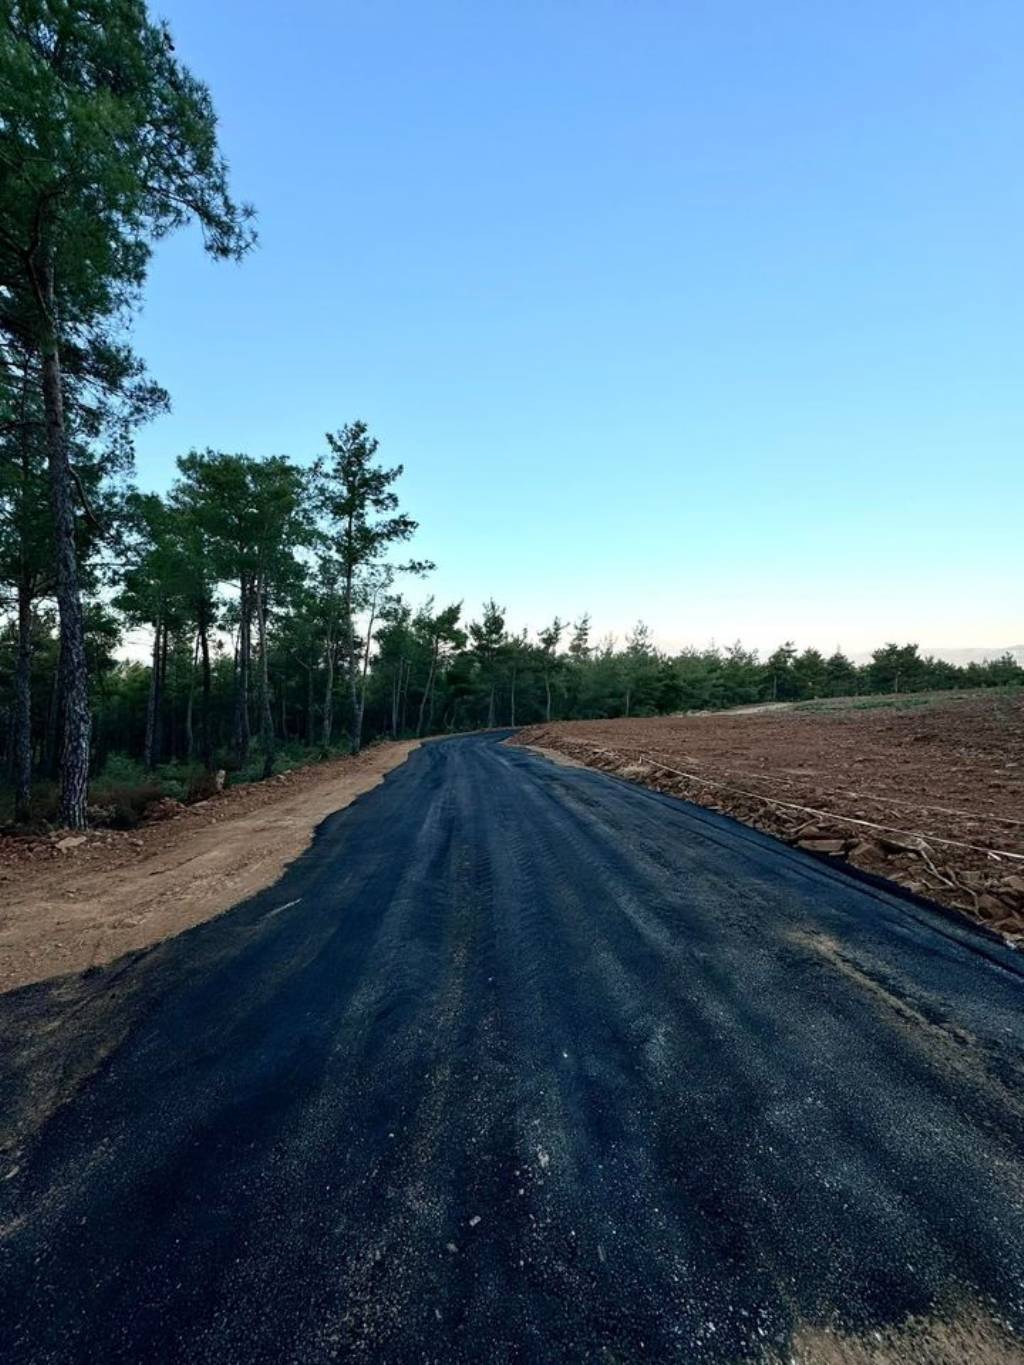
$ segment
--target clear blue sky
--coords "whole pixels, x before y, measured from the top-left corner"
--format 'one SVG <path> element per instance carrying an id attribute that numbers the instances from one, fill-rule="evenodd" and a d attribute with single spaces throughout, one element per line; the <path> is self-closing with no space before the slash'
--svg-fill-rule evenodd
<path id="1" fill-rule="evenodd" d="M 326 429 L 365 417 L 390 462 L 404 462 L 403 501 L 422 524 L 415 550 L 440 562 L 432 586 L 440 599 L 497 597 L 516 626 L 591 610 L 597 631 L 623 632 L 642 616 L 664 645 L 738 638 L 765 649 L 783 639 L 856 651 L 897 636 L 932 645 L 1008 645 L 1022 642 L 1024 391 L 1024 9 L 1019 0 L 782 0 L 629 0 L 498 4 L 309 0 L 162 0 L 181 57 L 212 87 L 237 193 L 257 204 L 262 246 L 241 268 L 211 265 L 186 235 L 159 246 L 135 339 L 175 406 L 139 438 L 139 481 L 165 488 L 177 454 L 195 444 L 312 459 Z"/>

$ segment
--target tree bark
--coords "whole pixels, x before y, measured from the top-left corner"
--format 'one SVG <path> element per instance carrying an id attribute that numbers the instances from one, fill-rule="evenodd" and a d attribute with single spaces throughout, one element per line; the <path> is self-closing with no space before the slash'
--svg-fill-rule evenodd
<path id="1" fill-rule="evenodd" d="M 202 668 L 202 682 L 201 755 L 204 767 L 208 773 L 213 770 L 211 723 L 211 695 L 212 687 L 208 632 L 205 608 L 200 613 L 198 625 Z"/>
<path id="2" fill-rule="evenodd" d="M 546 707 L 545 714 L 547 723 L 550 723 L 551 719 L 552 697 L 550 683 L 550 677 L 546 671 L 544 677 L 546 696 Z"/>
<path id="3" fill-rule="evenodd" d="M 173 695 L 167 685 L 169 641 L 169 632 L 165 621 L 163 632 L 160 669 L 160 682 L 156 718 L 156 752 L 158 758 L 166 754 L 170 759 L 174 759 L 174 730 Z M 165 717 L 164 713 L 167 709 L 166 700 L 170 694 L 172 702 L 170 715 Z"/>
<path id="4" fill-rule="evenodd" d="M 85 828 L 89 769 L 91 720 L 88 697 L 88 680 L 84 624 L 76 551 L 72 480 L 68 457 L 64 416 L 60 352 L 56 335 L 48 336 L 42 347 L 42 393 L 44 406 L 53 525 L 62 676 L 60 699 L 61 741 L 59 766 L 60 792 L 58 819 L 62 827 L 76 829 Z M 52 270 L 47 266 L 40 284 L 49 332 L 55 332 L 55 314 Z"/>
<path id="5" fill-rule="evenodd" d="M 27 574 L 22 574 L 18 586 L 18 636 L 15 675 L 15 695 L 13 749 L 15 794 L 14 817 L 17 822 L 28 821 L 31 795 L 32 770 L 31 715 L 31 641 L 32 607 L 31 586 Z"/>
<path id="6" fill-rule="evenodd" d="M 350 731 L 350 747 L 352 754 L 357 754 L 361 746 L 361 717 L 359 713 L 356 667 L 356 645 L 353 624 L 353 604 L 354 566 L 350 559 L 346 565 L 344 606 L 348 648 L 348 670 L 351 708 Z M 353 543 L 353 517 L 350 513 L 348 520 L 348 532 L 346 544 L 351 547 Z"/>
<path id="7" fill-rule="evenodd" d="M 513 666 L 511 674 L 510 707 L 510 722 L 513 729 L 516 725 L 516 712 L 515 708 L 516 694 L 516 677 L 517 671 L 515 666 Z"/>
<path id="8" fill-rule="evenodd" d="M 355 636 L 350 624 L 349 631 L 350 642 L 349 651 L 349 684 L 351 711 L 350 750 L 353 755 L 358 754 L 361 747 L 362 716 L 359 702 L 358 677 L 355 663 L 356 655 Z"/>
<path id="9" fill-rule="evenodd" d="M 428 709 L 427 722 L 427 730 L 428 734 L 436 734 L 435 725 L 436 685 L 436 674 L 431 690 Z"/>
<path id="10" fill-rule="evenodd" d="M 147 770 L 153 771 L 158 759 L 158 721 L 161 675 L 161 659 L 162 619 L 159 615 L 156 621 L 152 653 L 150 687 L 148 692 L 144 749 L 144 764 Z"/>
<path id="11" fill-rule="evenodd" d="M 393 740 L 398 738 L 398 730 L 400 687 L 400 682 L 404 661 L 400 656 L 397 668 L 392 675 L 391 733 Z"/>
<path id="12" fill-rule="evenodd" d="M 251 611 L 250 588 L 247 575 L 243 573 L 240 578 L 240 613 L 234 723 L 233 728 L 233 744 L 240 763 L 244 764 L 248 758 L 251 734 L 249 720 L 249 679 Z"/>
<path id="13" fill-rule="evenodd" d="M 438 648 L 436 639 L 432 652 L 426 687 L 420 703 L 416 733 L 418 738 L 422 735 L 424 719 L 427 703 L 430 698 L 435 674 Z"/>
<path id="14" fill-rule="evenodd" d="M 199 639 L 198 632 L 193 646 L 185 720 L 186 760 L 191 763 L 195 750 L 195 740 L 193 724 L 196 674 L 199 654 Z"/>
<path id="15" fill-rule="evenodd" d="M 312 748 L 315 742 L 315 716 L 314 693 L 314 654 L 311 647 L 307 669 L 306 739 L 308 747 Z"/>
<path id="16" fill-rule="evenodd" d="M 361 735 L 362 719 L 359 705 L 358 678 L 356 663 L 356 639 L 350 615 L 347 628 L 348 640 L 348 654 L 349 664 L 348 675 L 351 711 L 350 732 L 350 749 L 352 754 L 358 754 L 361 746 Z"/>
<path id="17" fill-rule="evenodd" d="M 328 622 L 325 655 L 325 683 L 321 746 L 325 755 L 329 751 L 333 718 L 334 649 L 330 622 Z"/>
<path id="18" fill-rule="evenodd" d="M 265 584 L 261 578 L 256 587 L 256 605 L 260 634 L 260 683 L 261 745 L 264 756 L 263 777 L 265 781 L 272 774 L 275 755 L 275 736 L 270 694 Z"/>
<path id="19" fill-rule="evenodd" d="M 360 685 L 359 689 L 358 714 L 356 728 L 360 746 L 364 719 L 373 627 L 376 619 L 376 596 L 371 605 L 362 660 Z"/>
<path id="20" fill-rule="evenodd" d="M 411 659 L 406 659 L 404 670 L 404 682 L 400 674 L 401 720 L 401 732 L 405 733 L 408 729 L 408 692 L 412 663 Z"/>

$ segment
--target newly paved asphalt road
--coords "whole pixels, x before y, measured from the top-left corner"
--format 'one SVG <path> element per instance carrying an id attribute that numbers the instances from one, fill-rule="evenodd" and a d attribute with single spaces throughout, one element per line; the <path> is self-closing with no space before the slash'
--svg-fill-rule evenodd
<path id="1" fill-rule="evenodd" d="M 4 1362 L 600 1361 L 786 1359 L 793 1334 L 822 1327 L 881 1332 L 915 1314 L 983 1311 L 1024 1330 L 1024 963 L 1009 951 L 919 904 L 890 895 L 711 813 L 590 771 L 558 766 L 488 735 L 429 744 L 348 810 L 327 820 L 311 849 L 275 887 L 209 924 L 89 980 L 89 1003 L 121 990 L 129 1026 L 112 1056 L 0 1168 L 0 1354 Z M 70 983 L 1 998 L 0 1026 L 47 1026 L 74 996 Z"/>

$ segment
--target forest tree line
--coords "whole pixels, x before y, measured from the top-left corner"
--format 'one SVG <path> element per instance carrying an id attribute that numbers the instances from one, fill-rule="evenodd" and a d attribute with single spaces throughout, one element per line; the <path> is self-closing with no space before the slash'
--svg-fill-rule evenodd
<path id="1" fill-rule="evenodd" d="M 206 796 L 215 770 L 252 780 L 316 756 L 359 750 L 363 742 L 562 719 L 645 716 L 766 702 L 1021 684 L 1024 671 L 1011 656 L 965 667 L 921 655 L 916 644 L 881 645 L 867 664 L 785 642 L 765 658 L 741 645 L 664 652 L 641 621 L 623 640 L 593 638 L 589 615 L 552 619 L 536 632 L 509 629 L 505 609 L 491 598 L 470 614 L 461 602 L 439 603 L 417 584 L 434 566 L 401 555 L 418 524 L 400 507 L 396 486 L 403 469 L 382 464 L 377 443 L 363 422 L 354 422 L 327 436 L 325 453 L 310 463 L 207 450 L 181 456 L 177 476 L 166 497 L 99 479 L 94 490 L 109 534 L 91 535 L 84 514 L 78 550 L 85 584 L 84 628 L 91 724 L 90 772 L 136 782 L 153 773 L 181 800 Z M 44 579 L 29 605 L 30 715 L 28 782 L 59 773 L 60 638 L 51 588 Z M 5 559 L 3 590 L 8 615 L 0 642 L 0 745 L 13 788 L 23 747 L 15 675 L 21 644 L 18 583 Z M 124 658 L 125 638 L 148 640 L 148 662 Z M 5 486 L 5 514 L 26 494 L 18 482 Z M 30 794 L 23 791 L 22 815 L 31 812 Z"/>
<path id="2" fill-rule="evenodd" d="M 67 827 L 83 827 L 114 785 L 144 787 L 146 773 L 183 798 L 204 795 L 219 769 L 250 778 L 268 775 L 303 756 L 358 749 L 367 737 L 420 735 L 557 718 L 640 715 L 858 692 L 987 685 L 1022 680 L 1012 659 L 962 669 L 920 656 L 913 645 L 886 645 L 866 667 L 785 644 L 765 660 L 739 646 L 664 654 L 641 624 L 621 643 L 593 640 L 586 615 L 568 624 L 555 617 L 536 633 L 509 630 L 504 609 L 491 599 L 470 618 L 461 602 L 439 602 L 410 587 L 434 566 L 402 556 L 417 523 L 398 505 L 399 468 L 381 463 L 376 441 L 362 421 L 340 427 L 311 464 L 208 449 L 183 454 L 166 497 L 132 487 L 133 433 L 168 408 L 169 398 L 128 343 L 130 316 L 142 295 L 153 243 L 187 224 L 198 225 L 207 254 L 241 262 L 255 242 L 251 209 L 232 198 L 209 92 L 177 59 L 167 28 L 150 20 L 143 0 L 109 0 L 100 8 L 73 0 L 11 0 L 0 19 L 0 760 L 15 820 L 45 817 Z M 149 663 L 125 661 L 123 644 L 129 634 L 149 640 Z"/>

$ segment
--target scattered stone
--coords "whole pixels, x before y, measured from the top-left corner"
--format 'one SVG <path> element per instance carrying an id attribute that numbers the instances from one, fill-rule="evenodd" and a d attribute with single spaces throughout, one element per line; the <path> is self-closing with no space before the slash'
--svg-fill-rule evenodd
<path id="1" fill-rule="evenodd" d="M 164 797 L 146 807 L 146 821 L 159 821 L 173 818 L 180 814 L 185 808 L 181 802 L 171 797 Z"/>
<path id="2" fill-rule="evenodd" d="M 803 823 L 796 828 L 794 832 L 794 837 L 799 840 L 804 839 L 812 839 L 830 837 L 829 831 L 821 827 L 819 823 L 812 820 Z"/>
<path id="3" fill-rule="evenodd" d="M 86 843 L 88 839 L 83 835 L 79 836 L 68 836 L 57 841 L 55 846 L 61 853 L 65 853 Z"/>
<path id="4" fill-rule="evenodd" d="M 831 855 L 842 854 L 846 847 L 846 841 L 842 839 L 830 838 L 802 838 L 797 841 L 797 846 L 808 851 Z"/>
<path id="5" fill-rule="evenodd" d="M 916 835 L 893 833 L 883 833 L 878 836 L 878 843 L 884 851 L 894 853 L 920 853 L 928 850 L 929 846 L 924 839 Z"/>
<path id="6" fill-rule="evenodd" d="M 987 893 L 984 893 L 978 897 L 978 911 L 985 918 L 996 916 L 1000 918 L 1005 916 L 1007 907 L 996 897 Z"/>
<path id="7" fill-rule="evenodd" d="M 859 840 L 849 851 L 848 856 L 851 861 L 859 862 L 876 860 L 881 856 L 881 852 L 875 844 L 868 840 Z"/>

